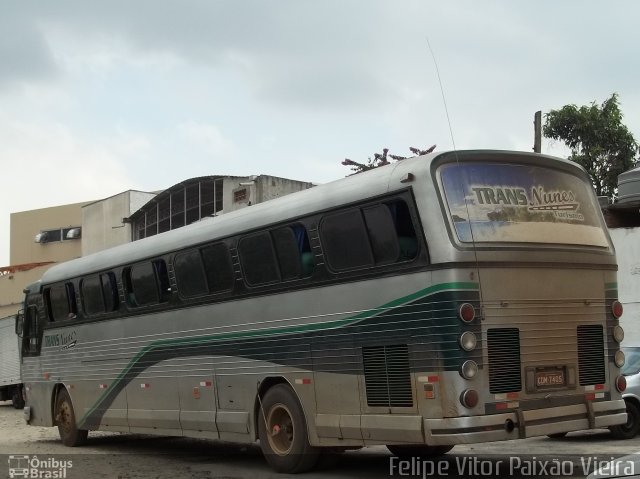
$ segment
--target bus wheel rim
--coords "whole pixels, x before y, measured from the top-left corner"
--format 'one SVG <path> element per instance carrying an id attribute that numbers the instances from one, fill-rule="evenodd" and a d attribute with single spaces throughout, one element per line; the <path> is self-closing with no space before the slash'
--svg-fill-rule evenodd
<path id="1" fill-rule="evenodd" d="M 61 404 L 60 409 L 60 422 L 65 430 L 69 430 L 71 426 L 71 417 L 69 405 L 66 401 Z"/>
<path id="2" fill-rule="evenodd" d="M 285 405 L 281 404 L 276 404 L 270 409 L 267 420 L 268 432 L 268 440 L 272 450 L 278 455 L 283 456 L 289 454 L 293 446 L 294 434 L 294 427 L 291 413 Z"/>

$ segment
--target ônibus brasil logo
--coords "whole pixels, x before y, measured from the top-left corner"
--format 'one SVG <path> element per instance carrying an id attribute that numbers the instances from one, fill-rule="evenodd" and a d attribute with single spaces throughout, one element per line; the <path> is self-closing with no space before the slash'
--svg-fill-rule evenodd
<path id="1" fill-rule="evenodd" d="M 71 460 L 61 460 L 54 458 L 39 459 L 37 456 L 19 455 L 10 455 L 8 459 L 9 473 L 9 478 L 22 478 L 53 479 L 63 479 L 67 478 L 67 469 L 71 469 L 73 465 Z"/>

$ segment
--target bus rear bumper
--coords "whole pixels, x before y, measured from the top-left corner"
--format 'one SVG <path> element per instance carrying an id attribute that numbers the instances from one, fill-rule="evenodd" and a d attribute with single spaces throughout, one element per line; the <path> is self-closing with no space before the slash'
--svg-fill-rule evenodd
<path id="1" fill-rule="evenodd" d="M 425 442 L 430 445 L 446 445 L 525 438 L 586 429 L 602 428 L 625 423 L 627 418 L 624 400 L 614 400 L 532 410 L 516 410 L 500 414 L 438 419 L 424 419 Z"/>

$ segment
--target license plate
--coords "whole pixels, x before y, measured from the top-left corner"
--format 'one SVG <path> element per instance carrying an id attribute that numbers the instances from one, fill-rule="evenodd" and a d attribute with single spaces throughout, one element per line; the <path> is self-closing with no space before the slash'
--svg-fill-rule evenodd
<path id="1" fill-rule="evenodd" d="M 545 370 L 537 371 L 535 376 L 536 380 L 536 388 L 549 388 L 554 387 L 565 386 L 565 374 L 563 369 L 557 369 L 553 370 Z"/>

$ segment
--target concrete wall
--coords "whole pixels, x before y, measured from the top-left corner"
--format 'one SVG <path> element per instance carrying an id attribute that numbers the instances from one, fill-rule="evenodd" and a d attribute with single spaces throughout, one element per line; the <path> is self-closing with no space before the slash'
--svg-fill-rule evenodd
<path id="1" fill-rule="evenodd" d="M 44 243 L 34 243 L 34 236 L 44 230 L 82 226 L 82 215 L 81 208 L 85 203 L 72 204 L 14 213 L 10 214 L 10 264 L 15 265 L 51 261 L 61 262 L 81 256 L 81 240 L 77 239 Z"/>
<path id="2" fill-rule="evenodd" d="M 4 274 L 0 276 L 0 318 L 16 314 L 22 307 L 22 303 L 24 296 L 23 290 L 28 285 L 40 279 L 46 270 L 54 264 L 37 267 L 26 271 Z"/>
<path id="3" fill-rule="evenodd" d="M 614 228 L 609 230 L 616 249 L 618 265 L 619 265 L 618 276 L 619 300 L 623 303 L 624 313 L 621 319 L 621 324 L 625 331 L 625 339 L 623 344 L 630 345 L 640 345 L 640 227 L 633 228 Z"/>
<path id="4" fill-rule="evenodd" d="M 82 209 L 82 220 L 83 232 L 81 244 L 81 252 L 83 256 L 131 241 L 131 224 L 122 222 L 122 218 L 127 218 L 156 195 L 152 193 L 131 190 L 85 205 Z"/>
<path id="5" fill-rule="evenodd" d="M 224 212 L 228 212 L 242 208 L 246 206 L 250 203 L 255 204 L 270 200 L 312 187 L 313 183 L 294 180 L 266 175 L 258 175 L 260 176 L 242 177 L 227 177 L 224 181 L 224 201 L 223 199 Z M 246 195 L 242 200 L 236 201 L 235 197 L 235 193 L 246 189 Z M 251 183 L 249 184 L 242 184 L 240 183 Z"/>

